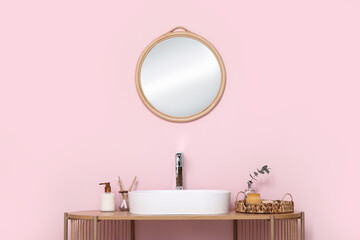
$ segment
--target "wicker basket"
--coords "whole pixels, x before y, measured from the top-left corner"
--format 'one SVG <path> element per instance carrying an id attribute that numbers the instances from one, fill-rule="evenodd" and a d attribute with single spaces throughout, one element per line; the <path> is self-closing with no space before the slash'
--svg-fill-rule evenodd
<path id="1" fill-rule="evenodd" d="M 267 214 L 290 213 L 294 212 L 294 204 L 292 195 L 290 193 L 286 193 L 282 199 L 283 200 L 275 200 L 271 203 L 250 204 L 246 204 L 245 200 L 238 200 L 238 197 L 240 193 L 246 194 L 242 191 L 237 194 L 237 195 L 235 203 L 235 208 L 236 212 L 245 213 L 263 213 Z M 284 201 L 284 199 L 288 194 L 291 198 L 291 201 Z"/>

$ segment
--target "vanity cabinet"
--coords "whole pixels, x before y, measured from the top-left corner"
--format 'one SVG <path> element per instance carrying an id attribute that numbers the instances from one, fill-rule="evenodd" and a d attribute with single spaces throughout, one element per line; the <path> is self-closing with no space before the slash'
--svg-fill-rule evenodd
<path id="1" fill-rule="evenodd" d="M 304 212 L 299 212 L 280 214 L 250 214 L 238 213 L 234 211 L 225 214 L 213 215 L 140 215 L 117 211 L 113 212 L 89 211 L 83 211 L 79 212 L 64 213 L 64 240 L 129 240 L 135 240 L 135 225 L 136 221 L 151 220 L 219 220 L 233 221 L 233 240 L 240 240 L 305 240 L 305 219 Z"/>

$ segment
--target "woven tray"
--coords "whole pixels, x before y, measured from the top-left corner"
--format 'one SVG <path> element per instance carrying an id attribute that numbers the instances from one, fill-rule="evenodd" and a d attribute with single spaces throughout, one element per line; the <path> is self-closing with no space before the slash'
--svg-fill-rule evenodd
<path id="1" fill-rule="evenodd" d="M 242 191 L 237 194 L 237 195 L 235 203 L 235 208 L 236 212 L 245 213 L 270 213 L 274 214 L 283 213 L 290 213 L 294 212 L 294 204 L 292 195 L 290 193 L 286 193 L 283 197 L 282 200 L 274 200 L 273 203 L 248 204 L 245 203 L 245 200 L 238 200 L 238 197 L 240 193 L 246 194 Z M 288 194 L 291 198 L 291 201 L 284 201 L 284 199 Z"/>

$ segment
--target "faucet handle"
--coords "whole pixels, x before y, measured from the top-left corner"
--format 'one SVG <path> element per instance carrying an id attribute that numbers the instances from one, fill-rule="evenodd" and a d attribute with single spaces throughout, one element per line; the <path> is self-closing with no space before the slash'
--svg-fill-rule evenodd
<path id="1" fill-rule="evenodd" d="M 183 153 L 177 152 L 175 156 L 175 159 L 176 167 L 183 167 Z"/>
<path id="2" fill-rule="evenodd" d="M 176 189 L 179 190 L 183 190 L 183 153 L 177 152 L 175 156 L 175 163 L 176 183 Z"/>

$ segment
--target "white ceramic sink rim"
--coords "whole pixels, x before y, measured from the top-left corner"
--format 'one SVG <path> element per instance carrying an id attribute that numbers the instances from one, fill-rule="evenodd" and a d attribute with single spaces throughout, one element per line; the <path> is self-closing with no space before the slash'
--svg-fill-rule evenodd
<path id="1" fill-rule="evenodd" d="M 189 214 L 197 214 L 201 215 L 206 214 L 223 214 L 229 212 L 230 199 L 231 191 L 221 190 L 143 190 L 137 191 L 129 192 L 129 201 L 130 213 L 136 214 L 153 215 Z"/>
<path id="2" fill-rule="evenodd" d="M 214 190 L 200 189 L 196 189 L 194 190 L 141 190 L 129 192 L 129 194 L 132 193 L 148 193 L 146 194 L 155 193 L 168 193 L 166 192 L 173 193 L 177 193 L 175 194 L 181 193 L 179 194 L 189 193 L 193 192 L 194 193 L 230 193 L 230 191 L 222 190 Z"/>

